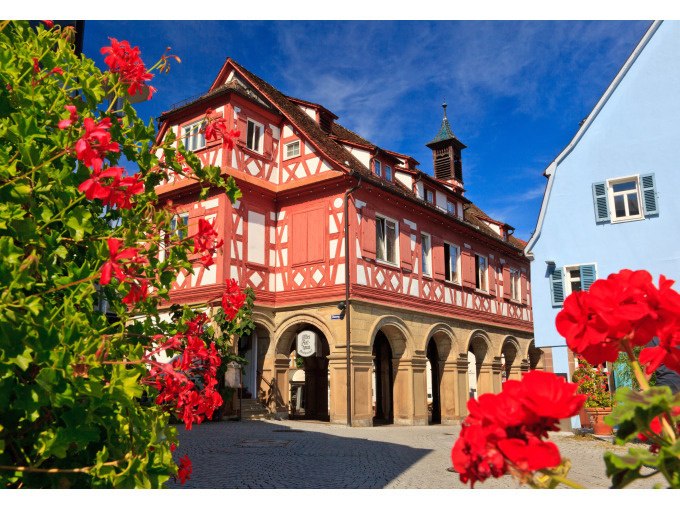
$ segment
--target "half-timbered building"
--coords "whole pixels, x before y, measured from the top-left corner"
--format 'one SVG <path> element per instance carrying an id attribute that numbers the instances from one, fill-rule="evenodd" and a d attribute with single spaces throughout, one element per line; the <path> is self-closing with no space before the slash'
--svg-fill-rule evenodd
<path id="1" fill-rule="evenodd" d="M 533 346 L 529 264 L 522 251 L 525 243 L 513 236 L 512 226 L 488 217 L 465 196 L 461 151 L 466 147 L 454 134 L 445 113 L 437 136 L 426 145 L 432 150 L 434 177 L 420 170 L 414 158 L 376 145 L 338 124 L 338 117 L 322 105 L 286 95 L 229 58 L 206 94 L 161 115 L 159 137 L 171 131 L 206 164 L 220 165 L 223 173 L 235 177 L 243 197 L 233 204 L 217 190 L 201 201 L 193 180 L 174 177 L 156 188 L 161 201 L 172 201 L 177 210 L 176 222 L 186 225 L 191 235 L 201 217 L 212 220 L 225 242 L 209 270 L 197 266 L 194 274 L 181 274 L 171 294 L 171 302 L 203 305 L 220 295 L 226 279 L 232 278 L 255 291 L 255 333 L 238 341 L 239 352 L 249 360 L 242 380 L 253 398 L 279 415 L 302 413 L 307 417 L 360 426 L 382 423 L 419 424 L 454 421 L 464 415 L 469 394 L 500 391 L 502 380 L 515 378 L 539 362 L 539 352 Z M 229 128 L 241 131 L 232 151 L 217 142 L 206 142 L 201 130 L 207 108 L 225 119 Z"/>

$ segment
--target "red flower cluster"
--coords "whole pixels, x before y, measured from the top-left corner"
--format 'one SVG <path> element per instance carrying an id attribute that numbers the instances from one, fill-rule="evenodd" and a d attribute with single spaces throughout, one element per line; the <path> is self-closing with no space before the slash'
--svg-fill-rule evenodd
<path id="1" fill-rule="evenodd" d="M 212 223 L 200 217 L 198 224 L 198 232 L 194 237 L 194 247 L 193 254 L 202 253 L 200 261 L 205 268 L 207 268 L 214 264 L 213 258 L 217 249 L 221 247 L 224 243 L 223 240 L 217 240 L 218 235 Z"/>
<path id="2" fill-rule="evenodd" d="M 229 150 L 233 149 L 234 145 L 234 139 L 237 139 L 240 135 L 240 131 L 233 129 L 228 131 L 226 119 L 222 117 L 211 119 L 208 118 L 204 131 L 206 141 L 222 138 L 224 146 Z M 208 117 L 213 113 L 213 109 L 208 109 L 205 116 Z"/>
<path id="3" fill-rule="evenodd" d="M 226 279 L 226 287 L 222 299 L 222 307 L 228 320 L 233 320 L 237 314 L 239 310 L 244 304 L 246 300 L 246 295 L 241 290 L 237 282 L 233 279 Z"/>
<path id="4" fill-rule="evenodd" d="M 673 281 L 661 276 L 658 288 L 653 283 L 651 275 L 646 271 L 633 271 L 625 269 L 602 280 L 595 281 L 588 291 L 572 293 L 564 302 L 564 309 L 557 315 L 556 326 L 559 333 L 566 338 L 568 347 L 592 364 L 598 365 L 608 361 L 615 361 L 620 350 L 624 350 L 623 341 L 632 346 L 645 346 L 655 335 L 661 339 L 660 347 L 644 349 L 640 357 L 640 362 L 648 364 L 647 370 L 650 374 L 661 362 L 680 372 L 680 295 L 671 288 Z"/>
<path id="5" fill-rule="evenodd" d="M 102 169 L 103 161 L 106 152 L 119 152 L 119 146 L 117 142 L 112 142 L 109 130 L 111 126 L 111 122 L 108 117 L 95 124 L 94 120 L 90 118 L 85 118 L 83 122 L 85 129 L 85 133 L 76 143 L 75 148 L 77 159 L 83 162 L 86 166 L 91 167 L 96 173 Z"/>
<path id="6" fill-rule="evenodd" d="M 148 262 L 145 257 L 139 255 L 139 250 L 135 248 L 127 248 L 120 250 L 122 246 L 122 240 L 111 238 L 107 240 L 110 254 L 109 259 L 102 267 L 100 281 L 100 285 L 107 285 L 114 275 L 121 282 L 128 282 L 130 285 L 130 289 L 127 295 L 123 298 L 122 302 L 129 304 L 133 304 L 145 298 L 148 292 L 148 284 L 147 280 L 138 276 L 138 266 Z"/>
<path id="7" fill-rule="evenodd" d="M 192 472 L 192 464 L 187 454 L 185 456 L 180 459 L 180 463 L 178 468 L 177 477 L 182 485 L 185 483 L 187 479 L 189 479 Z"/>
<path id="8" fill-rule="evenodd" d="M 132 206 L 131 199 L 133 195 L 139 194 L 144 191 L 144 183 L 139 179 L 139 175 L 129 176 L 124 176 L 124 169 L 120 167 L 111 167 L 102 171 L 94 170 L 90 177 L 81 184 L 78 189 L 86 194 L 86 197 L 90 200 L 96 198 L 101 199 L 104 205 L 109 206 L 116 206 L 122 209 L 130 209 Z"/>
<path id="9" fill-rule="evenodd" d="M 104 60 L 112 72 L 118 73 L 122 82 L 128 85 L 127 91 L 130 96 L 134 96 L 139 91 L 143 90 L 144 83 L 153 78 L 153 75 L 147 72 L 144 64 L 141 58 L 141 52 L 137 46 L 131 47 L 128 41 L 119 41 L 114 38 L 110 38 L 111 46 L 101 48 L 101 53 L 107 55 Z M 151 98 L 156 89 L 149 86 L 149 94 L 147 100 Z"/>
<path id="10" fill-rule="evenodd" d="M 638 434 L 638 438 L 642 441 L 646 441 L 650 440 L 650 436 L 660 436 L 662 433 L 662 426 L 660 418 L 657 416 L 652 419 L 645 431 Z M 671 411 L 671 416 L 680 416 L 680 406 L 674 406 Z M 653 444 L 651 448 L 653 450 L 658 449 L 659 445 Z M 680 422 L 676 428 L 676 433 L 680 433 Z"/>
<path id="11" fill-rule="evenodd" d="M 576 415 L 586 399 L 585 395 L 576 395 L 577 385 L 566 382 L 555 374 L 538 371 L 532 371 L 524 375 L 521 381 L 506 381 L 500 394 L 485 394 L 468 402 L 469 414 L 464 421 L 460 435 L 451 452 L 453 466 L 463 483 L 470 481 L 471 486 L 490 477 L 499 477 L 509 471 L 523 479 L 534 471 L 559 465 L 561 461 L 559 451 L 554 443 L 542 440 L 548 437 L 548 432 L 558 430 L 558 420 Z"/>
<path id="12" fill-rule="evenodd" d="M 173 407 L 189 431 L 194 423 L 200 423 L 206 418 L 211 418 L 214 411 L 222 405 L 222 398 L 216 389 L 217 385 L 216 372 L 222 361 L 213 342 L 208 347 L 199 335 L 202 331 L 202 325 L 208 318 L 203 314 L 199 314 L 195 319 L 189 322 L 187 332 L 174 335 L 158 348 L 145 356 L 145 361 L 151 365 L 149 376 L 143 380 L 144 383 L 155 387 L 159 392 L 156 400 L 156 404 L 165 404 Z M 153 355 L 160 350 L 182 350 L 170 363 L 161 363 L 153 359 Z"/>

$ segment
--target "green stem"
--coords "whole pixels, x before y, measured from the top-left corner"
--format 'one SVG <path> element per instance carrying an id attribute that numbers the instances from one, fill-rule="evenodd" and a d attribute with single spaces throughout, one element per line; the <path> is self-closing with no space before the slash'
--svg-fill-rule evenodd
<path id="1" fill-rule="evenodd" d="M 574 481 L 568 478 L 558 475 L 553 475 L 546 473 L 547 474 L 554 480 L 567 486 L 576 489 L 585 489 L 585 487 Z"/>

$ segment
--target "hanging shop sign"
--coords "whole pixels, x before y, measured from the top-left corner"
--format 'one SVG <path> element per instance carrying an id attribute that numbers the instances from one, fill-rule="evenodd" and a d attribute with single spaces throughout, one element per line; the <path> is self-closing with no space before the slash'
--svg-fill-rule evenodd
<path id="1" fill-rule="evenodd" d="M 298 355 L 302 357 L 308 357 L 313 355 L 317 353 L 318 349 L 318 337 L 317 333 L 313 331 L 305 330 L 298 333 L 297 337 L 297 341 L 296 350 Z"/>
<path id="2" fill-rule="evenodd" d="M 236 388 L 240 387 L 241 383 L 241 367 L 239 363 L 233 361 L 228 363 L 226 371 L 224 377 L 224 382 L 226 387 L 231 388 Z"/>

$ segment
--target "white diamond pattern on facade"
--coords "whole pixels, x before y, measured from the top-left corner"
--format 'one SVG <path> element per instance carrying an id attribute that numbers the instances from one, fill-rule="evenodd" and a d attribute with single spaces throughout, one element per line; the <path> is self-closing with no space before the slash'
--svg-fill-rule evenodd
<path id="1" fill-rule="evenodd" d="M 384 284 L 385 278 L 382 271 L 378 271 L 375 277 L 375 279 L 378 283 L 378 284 L 382 286 Z"/>
<path id="2" fill-rule="evenodd" d="M 262 278 L 258 272 L 251 274 L 250 281 L 254 287 L 258 287 L 262 281 Z"/>
<path id="3" fill-rule="evenodd" d="M 398 288 L 399 280 L 396 275 L 392 275 L 390 281 L 393 289 L 397 289 Z"/>
<path id="4" fill-rule="evenodd" d="M 293 279 L 297 286 L 300 286 L 301 284 L 304 280 L 304 278 L 302 274 L 298 272 L 294 278 L 295 279 Z"/>
<path id="5" fill-rule="evenodd" d="M 312 277 L 317 284 L 321 281 L 323 277 L 323 274 L 318 268 L 314 273 Z"/>

